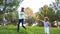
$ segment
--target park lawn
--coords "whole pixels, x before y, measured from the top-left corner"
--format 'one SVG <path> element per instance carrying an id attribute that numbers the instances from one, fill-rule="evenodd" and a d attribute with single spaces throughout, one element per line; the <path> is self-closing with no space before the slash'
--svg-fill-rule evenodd
<path id="1" fill-rule="evenodd" d="M 26 31 L 24 28 L 20 27 L 20 32 L 17 32 L 17 26 L 10 25 L 8 26 L 0 26 L 0 34 L 44 34 L 44 28 L 43 27 L 33 26 L 27 26 L 26 29 L 27 27 Z M 60 29 L 56 28 L 50 28 L 50 34 L 60 34 Z"/>

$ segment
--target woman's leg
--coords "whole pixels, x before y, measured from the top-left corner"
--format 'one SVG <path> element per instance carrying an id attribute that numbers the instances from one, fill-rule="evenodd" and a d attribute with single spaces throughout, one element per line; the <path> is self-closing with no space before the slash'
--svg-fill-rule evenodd
<path id="1" fill-rule="evenodd" d="M 21 20 L 19 18 L 18 21 L 18 25 L 17 30 L 19 33 L 19 28 Z"/>
<path id="2" fill-rule="evenodd" d="M 22 26 L 25 30 L 27 28 L 23 25 L 24 23 L 24 19 L 22 19 Z"/>

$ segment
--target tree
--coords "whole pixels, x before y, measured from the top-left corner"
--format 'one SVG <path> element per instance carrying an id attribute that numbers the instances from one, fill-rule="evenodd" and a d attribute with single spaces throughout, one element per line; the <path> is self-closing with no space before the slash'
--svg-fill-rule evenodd
<path id="1" fill-rule="evenodd" d="M 3 0 L 0 0 L 0 4 L 4 3 L 3 2 Z"/>
<path id="2" fill-rule="evenodd" d="M 60 21 L 60 10 L 58 10 L 56 16 L 57 14 L 56 18 L 57 16 L 58 21 Z"/>
<path id="3" fill-rule="evenodd" d="M 35 19 L 38 24 L 38 26 L 39 26 L 43 25 L 40 20 L 44 20 L 43 19 L 46 15 L 47 17 L 48 7 L 47 5 L 42 6 L 44 7 L 39 8 L 39 12 L 36 12 L 35 15 Z"/>
<path id="4" fill-rule="evenodd" d="M 39 17 L 42 17 L 40 18 L 41 20 L 44 18 L 44 14 L 46 17 L 48 17 L 50 22 L 53 24 L 53 21 L 55 21 L 56 18 L 55 18 L 55 13 L 52 8 L 48 7 L 48 10 L 45 10 L 45 9 L 43 10 L 43 8 L 40 8 L 41 10 L 40 14 L 39 14 L 40 16 Z M 45 11 L 44 10 L 45 10 Z M 45 11 L 46 11 L 46 12 Z M 42 19 L 41 19 L 42 18 Z"/>
<path id="5" fill-rule="evenodd" d="M 5 16 L 6 14 L 5 13 L 13 12 L 14 9 L 17 10 L 18 7 L 19 5 L 19 3 L 20 1 L 17 0 L 13 0 L 14 1 L 10 0 L 10 1 L 7 0 L 5 0 L 5 2 L 3 2 L 4 0 L 3 1 L 0 1 L 0 2 L 3 2 L 3 3 L 1 3 L 0 5 L 4 7 L 1 8 L 2 10 L 1 11 L 3 12 L 3 19 L 5 19 Z M 10 2 L 11 1 L 11 2 Z M 3 20 L 4 21 L 4 20 Z M 4 23 L 4 22 L 3 23 Z"/>
<path id="6" fill-rule="evenodd" d="M 55 19 L 55 12 L 53 12 L 53 9 L 49 8 L 49 11 L 47 13 L 47 17 L 49 18 L 50 22 L 51 22 L 55 21 L 56 17 Z"/>
<path id="7" fill-rule="evenodd" d="M 48 10 L 48 6 L 46 5 L 44 5 L 42 11 L 43 9 L 44 16 L 46 16 Z"/>
<path id="8" fill-rule="evenodd" d="M 45 5 L 39 9 L 39 12 L 42 19 L 43 16 L 43 19 L 46 15 L 48 11 L 48 7 L 49 6 Z"/>
<path id="9" fill-rule="evenodd" d="M 39 20 L 43 20 L 43 17 L 40 12 L 36 12 L 35 15 L 34 19 L 35 17 L 35 23 L 36 21 L 38 26 L 42 26 L 44 24 Z"/>
<path id="10" fill-rule="evenodd" d="M 28 16 L 27 20 L 26 20 L 29 26 L 31 26 L 35 21 L 33 14 L 33 12 L 31 8 L 27 7 L 25 10 Z"/>
<path id="11" fill-rule="evenodd" d="M 60 11 L 60 0 L 55 0 L 55 3 L 54 1 L 51 5 L 50 3 L 50 8 L 52 8 L 55 12 L 56 14 L 59 9 Z"/>
<path id="12" fill-rule="evenodd" d="M 32 25 L 35 21 L 34 17 L 32 16 L 30 16 L 26 21 L 28 25 L 28 26 L 32 26 Z"/>
<path id="13" fill-rule="evenodd" d="M 2 21 L 3 17 L 3 13 L 4 12 L 0 11 L 0 21 Z"/>
<path id="14" fill-rule="evenodd" d="M 11 24 L 16 25 L 18 21 L 16 20 L 18 20 L 18 16 L 17 11 L 12 11 L 14 12 L 9 12 L 9 14 L 6 14 L 5 17 L 7 19 L 8 23 L 6 24 Z"/>
<path id="15" fill-rule="evenodd" d="M 54 21 L 55 19 L 55 13 L 52 8 L 51 8 L 46 5 L 44 5 L 42 9 L 41 7 L 42 10 L 40 14 L 42 16 L 43 16 L 44 19 L 44 15 L 48 17 L 49 17 L 50 21 Z"/>
<path id="16" fill-rule="evenodd" d="M 55 2 L 51 4 L 50 3 L 50 8 L 52 8 L 55 13 L 55 16 L 56 20 L 54 21 L 57 21 L 57 27 L 58 25 L 58 18 L 57 13 L 59 12 L 60 8 L 60 0 L 55 0 Z"/>
<path id="17" fill-rule="evenodd" d="M 28 16 L 32 16 L 33 14 L 33 10 L 31 8 L 27 7 L 25 10 L 28 15 Z"/>

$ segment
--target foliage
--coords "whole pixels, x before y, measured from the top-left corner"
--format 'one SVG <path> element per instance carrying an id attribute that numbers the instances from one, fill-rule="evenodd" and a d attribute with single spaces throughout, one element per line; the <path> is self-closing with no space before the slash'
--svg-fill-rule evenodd
<path id="1" fill-rule="evenodd" d="M 56 17 L 55 19 L 55 12 L 53 12 L 53 11 L 50 7 L 48 13 L 47 11 L 47 16 L 51 22 L 55 21 Z"/>
<path id="2" fill-rule="evenodd" d="M 43 11 L 48 11 L 48 6 L 46 5 L 43 6 Z"/>
<path id="3" fill-rule="evenodd" d="M 11 21 L 12 16 L 10 15 L 12 14 L 9 14 L 5 15 L 5 18 L 9 21 Z"/>
<path id="4" fill-rule="evenodd" d="M 35 13 L 38 15 L 38 19 L 43 19 L 44 17 L 44 15 L 45 17 L 48 11 L 49 10 L 47 5 L 45 5 L 39 9 L 39 12 Z"/>
<path id="5" fill-rule="evenodd" d="M 25 10 L 26 13 L 28 18 L 26 19 L 28 20 L 26 20 L 29 26 L 33 24 L 35 21 L 33 14 L 33 10 L 31 8 L 27 7 Z"/>
<path id="6" fill-rule="evenodd" d="M 25 11 L 29 17 L 33 15 L 33 10 L 31 8 L 27 7 L 25 10 Z"/>
<path id="7" fill-rule="evenodd" d="M 3 19 L 3 16 L 1 14 L 0 16 L 0 21 L 4 20 Z"/>
<path id="8" fill-rule="evenodd" d="M 5 12 L 9 12 L 14 10 L 15 9 L 16 10 L 18 8 L 19 4 L 20 1 L 16 0 L 14 0 L 10 2 L 8 1 L 7 3 L 7 0 L 5 0 L 5 2 L 3 2 L 4 0 L 1 0 L 0 2 L 2 2 L 4 3 L 2 3 L 0 5 L 4 7 L 0 8 L 4 10 L 1 11 Z"/>
<path id="9" fill-rule="evenodd" d="M 40 16 L 38 17 L 42 17 L 40 19 L 42 18 L 43 20 L 44 16 L 47 16 L 51 22 L 55 21 L 56 17 L 55 19 L 55 13 L 52 8 L 48 7 L 48 9 L 46 13 L 41 7 L 42 11 L 40 12 Z"/>
<path id="10" fill-rule="evenodd" d="M 58 13 L 56 14 L 57 16 L 56 17 L 60 22 L 60 10 L 56 12 Z"/>
<path id="11" fill-rule="evenodd" d="M 4 3 L 3 2 L 3 0 L 0 0 L 0 4 Z"/>
<path id="12" fill-rule="evenodd" d="M 12 24 L 16 25 L 18 18 L 17 11 L 13 11 L 15 12 L 9 12 L 9 14 L 6 14 L 5 17 L 6 18 L 9 23 L 9 20 Z"/>
<path id="13" fill-rule="evenodd" d="M 32 16 L 31 16 L 25 21 L 29 24 L 27 25 L 30 26 L 35 22 L 35 18 Z"/>
<path id="14" fill-rule="evenodd" d="M 15 11 L 16 11 L 19 5 L 20 1 L 17 0 L 14 0 L 12 1 L 12 0 L 11 1 L 8 1 L 8 0 L 1 0 L 0 2 L 3 2 L 3 3 L 0 3 L 1 6 L 3 6 L 3 7 L 1 7 L 1 9 L 0 9 L 2 12 L 0 12 L 0 15 L 3 14 L 2 17 L 0 17 L 0 19 L 2 20 L 2 18 L 5 18 L 7 21 L 13 21 L 14 20 L 15 21 L 15 20 L 18 21 L 16 20 L 17 18 L 16 18 L 17 17 L 16 14 L 15 15 L 13 15 L 13 11 L 15 13 Z M 3 1 L 5 1 L 4 3 Z M 2 10 L 1 10 L 2 9 Z M 15 23 L 15 22 L 14 23 Z"/>
<path id="15" fill-rule="evenodd" d="M 0 21 L 4 20 L 3 19 L 3 13 L 4 12 L 0 11 Z"/>

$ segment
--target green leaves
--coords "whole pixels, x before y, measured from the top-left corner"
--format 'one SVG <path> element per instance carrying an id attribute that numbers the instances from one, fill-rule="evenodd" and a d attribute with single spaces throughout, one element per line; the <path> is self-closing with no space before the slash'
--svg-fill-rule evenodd
<path id="1" fill-rule="evenodd" d="M 60 21 L 60 10 L 56 12 L 58 13 L 56 15 L 58 20 Z"/>
<path id="2" fill-rule="evenodd" d="M 51 22 L 55 21 L 55 13 L 54 12 L 49 10 L 47 13 L 47 16 Z"/>
<path id="3" fill-rule="evenodd" d="M 2 13 L 4 12 L 0 11 L 0 15 L 4 14 Z"/>
<path id="4" fill-rule="evenodd" d="M 0 0 L 0 4 L 4 3 L 3 2 L 3 0 Z"/>
<path id="5" fill-rule="evenodd" d="M 3 17 L 3 13 L 4 12 L 0 11 L 0 21 L 2 21 Z"/>
<path id="6" fill-rule="evenodd" d="M 19 5 L 19 1 L 17 0 L 13 0 L 13 2 L 8 3 L 7 6 L 13 7 L 14 6 L 18 6 Z"/>
<path id="7" fill-rule="evenodd" d="M 57 19 L 55 18 L 55 12 L 53 11 L 53 9 L 48 7 L 48 10 L 47 13 L 44 11 L 42 10 L 40 14 L 41 16 L 38 17 L 41 17 L 40 19 L 42 18 L 43 19 L 45 14 L 46 15 L 52 23 L 54 21 Z M 42 17 L 43 16 L 43 17 Z"/>

